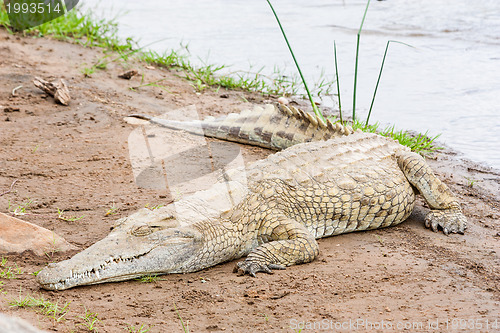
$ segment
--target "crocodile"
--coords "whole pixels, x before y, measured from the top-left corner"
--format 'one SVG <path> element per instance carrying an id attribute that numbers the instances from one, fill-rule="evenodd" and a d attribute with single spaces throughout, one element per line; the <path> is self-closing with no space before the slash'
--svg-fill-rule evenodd
<path id="1" fill-rule="evenodd" d="M 174 203 L 155 211 L 143 209 L 127 217 L 118 220 L 108 236 L 67 260 L 47 265 L 36 277 L 42 288 L 53 290 L 62 290 L 77 286 L 128 280 L 146 275 L 194 272 L 221 263 L 246 257 L 235 266 L 235 271 L 253 276 L 260 272 L 268 273 L 294 265 L 312 262 L 319 254 L 317 239 L 357 231 L 369 230 L 397 225 L 407 219 L 414 207 L 417 194 L 421 194 L 430 208 L 423 224 L 434 231 L 442 230 L 445 234 L 465 232 L 467 222 L 458 201 L 449 188 L 437 178 L 423 158 L 390 138 L 325 124 L 311 117 L 318 127 L 329 128 L 330 139 L 314 140 L 304 136 L 306 142 L 295 144 L 248 166 L 226 171 L 222 180 L 209 189 L 197 192 Z"/>

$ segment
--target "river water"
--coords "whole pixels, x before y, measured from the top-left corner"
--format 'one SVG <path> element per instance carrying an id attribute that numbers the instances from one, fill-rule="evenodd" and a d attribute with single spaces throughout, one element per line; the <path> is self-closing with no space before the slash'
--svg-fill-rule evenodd
<path id="1" fill-rule="evenodd" d="M 387 40 L 395 40 L 412 46 L 391 43 L 370 122 L 378 121 L 382 124 L 396 124 L 397 128 L 428 132 L 432 135 L 441 134 L 440 141 L 463 153 L 468 158 L 500 169 L 500 0 L 389 0 L 371 2 L 361 37 L 356 111 L 363 120 L 369 108 Z M 84 5 L 94 10 L 97 15 L 109 18 L 118 16 L 121 36 L 139 38 L 141 46 L 153 43 L 149 48 L 159 51 L 178 49 L 181 43 L 189 44 L 190 53 L 209 63 L 231 65 L 230 70 L 245 70 L 264 66 L 271 73 L 275 65 L 295 74 L 293 62 L 276 22 L 266 1 L 222 0 L 151 0 L 147 1 L 113 0 L 104 1 L 84 0 Z M 332 79 L 334 74 L 333 43 L 336 40 L 343 111 L 351 113 L 356 36 L 366 5 L 366 0 L 274 0 L 273 4 L 279 16 L 306 78 L 312 82 L 319 77 L 322 70 Z M 334 105 L 331 97 L 321 101 L 328 105 Z"/>

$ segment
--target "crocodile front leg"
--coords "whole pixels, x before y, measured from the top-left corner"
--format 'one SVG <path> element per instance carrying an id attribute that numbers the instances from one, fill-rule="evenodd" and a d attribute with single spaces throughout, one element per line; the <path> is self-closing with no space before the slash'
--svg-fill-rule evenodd
<path id="1" fill-rule="evenodd" d="M 248 274 L 255 277 L 255 273 L 260 272 L 272 273 L 272 269 L 284 269 L 288 266 L 310 262 L 316 258 L 319 253 L 319 247 L 313 235 L 300 223 L 284 216 L 280 216 L 272 221 L 264 221 L 261 227 L 262 232 L 259 234 L 258 238 L 265 243 L 252 250 L 244 261 L 238 263 L 234 271 L 243 274 Z"/>
<path id="2" fill-rule="evenodd" d="M 448 187 L 438 179 L 422 157 L 416 153 L 408 152 L 399 152 L 397 155 L 398 164 L 408 180 L 422 195 L 431 208 L 431 212 L 426 216 L 425 223 L 426 227 L 430 228 L 434 231 L 438 231 L 440 226 L 445 234 L 452 233 L 459 233 L 463 234 L 466 228 L 467 220 L 463 214 L 457 199 Z"/>

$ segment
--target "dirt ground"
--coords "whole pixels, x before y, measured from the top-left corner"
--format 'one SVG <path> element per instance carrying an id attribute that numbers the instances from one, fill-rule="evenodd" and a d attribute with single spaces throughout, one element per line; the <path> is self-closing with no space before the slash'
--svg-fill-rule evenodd
<path id="1" fill-rule="evenodd" d="M 28 253 L 1 256 L 8 260 L 7 265 L 17 264 L 24 272 L 15 279 L 0 279 L 0 312 L 23 318 L 42 330 L 62 332 L 88 332 L 81 317 L 86 310 L 99 315 L 95 327 L 100 332 L 128 332 L 143 325 L 153 332 L 183 332 L 180 316 L 192 332 L 218 331 L 235 332 L 292 332 L 343 331 L 470 331 L 493 332 L 495 320 L 500 325 L 500 173 L 462 159 L 454 152 L 447 150 L 428 162 L 459 198 L 469 223 L 466 235 L 446 235 L 427 230 L 422 223 L 427 209 L 421 200 L 408 221 L 396 227 L 369 232 L 348 234 L 320 240 L 320 257 L 312 263 L 288 268 L 271 275 L 259 274 L 257 278 L 236 275 L 232 272 L 235 262 L 230 262 L 192 274 L 162 276 L 161 280 L 151 283 L 132 281 L 81 287 L 59 292 L 45 291 L 39 288 L 32 274 L 49 263 L 67 259 L 77 252 L 63 253 L 53 252 L 41 257 Z M 173 199 L 166 191 L 139 188 L 135 183 L 129 156 L 128 137 L 135 127 L 122 119 L 133 112 L 157 115 L 180 108 L 194 105 L 202 117 L 238 111 L 266 101 L 264 97 L 243 92 L 206 89 L 198 93 L 180 73 L 149 67 L 143 64 L 130 64 L 141 73 L 129 81 L 117 77 L 126 67 L 116 62 L 86 78 L 81 71 L 103 57 L 103 51 L 51 40 L 17 37 L 0 30 L 0 193 L 7 191 L 15 180 L 14 190 L 0 197 L 0 211 L 6 212 L 32 199 L 32 204 L 21 218 L 54 231 L 79 248 L 84 249 L 106 236 L 115 220 L 146 206 L 165 204 Z M 10 301 L 27 295 L 42 296 L 61 305 L 71 301 L 65 320 L 57 322 L 37 310 L 9 306 Z M 73 100 L 69 106 L 58 105 L 31 84 L 35 76 L 51 79 L 63 78 L 68 82 Z M 246 162 L 266 156 L 270 152 L 240 145 Z M 58 219 L 57 209 L 63 210 L 66 217 L 85 217 L 73 222 Z M 157 81 L 169 91 L 151 85 L 130 90 L 129 88 Z"/>

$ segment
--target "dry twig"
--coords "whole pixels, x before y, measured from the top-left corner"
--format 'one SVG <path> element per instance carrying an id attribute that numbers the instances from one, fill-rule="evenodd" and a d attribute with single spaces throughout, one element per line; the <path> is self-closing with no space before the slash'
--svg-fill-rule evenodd
<path id="1" fill-rule="evenodd" d="M 16 180 L 18 179 L 14 180 L 9 189 L 9 190 L 6 191 L 2 193 L 0 193 L 0 197 L 9 193 L 12 191 L 14 186 L 18 180 Z"/>
<path id="2" fill-rule="evenodd" d="M 17 97 L 18 96 L 17 91 L 18 90 L 24 87 L 21 85 L 19 86 L 18 86 L 14 88 L 13 89 L 11 93 L 12 98 L 13 97 Z"/>

